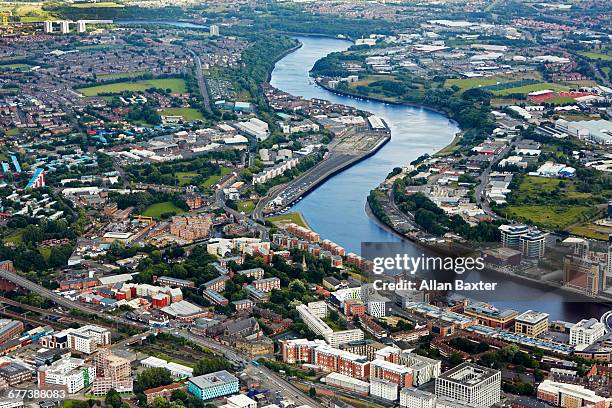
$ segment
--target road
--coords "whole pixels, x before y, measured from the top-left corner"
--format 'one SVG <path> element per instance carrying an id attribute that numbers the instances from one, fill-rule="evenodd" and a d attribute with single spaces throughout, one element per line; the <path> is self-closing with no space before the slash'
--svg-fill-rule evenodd
<path id="1" fill-rule="evenodd" d="M 288 206 L 315 188 L 328 178 L 334 174 L 349 166 L 362 157 L 358 155 L 343 153 L 331 153 L 328 157 L 310 169 L 288 183 L 270 190 L 267 195 L 260 200 L 252 214 L 252 218 L 263 222 L 267 205 L 282 194 L 283 198 L 283 208 Z"/>
<path id="2" fill-rule="evenodd" d="M 191 49 L 186 49 L 193 57 L 195 64 L 195 71 L 198 84 L 203 101 L 205 110 L 209 113 L 212 113 L 209 96 L 202 70 L 202 65 L 200 57 Z"/>
<path id="3" fill-rule="evenodd" d="M 199 336 L 184 330 L 175 331 L 175 334 L 179 335 L 195 343 L 213 350 L 223 355 L 229 360 L 248 367 L 253 370 L 257 370 L 258 374 L 265 380 L 273 386 L 288 398 L 293 400 L 299 405 L 308 405 L 314 408 L 322 408 L 323 406 L 313 399 L 307 396 L 300 390 L 273 371 L 261 365 L 256 366 L 245 356 L 236 351 L 209 338 Z"/>
<path id="4" fill-rule="evenodd" d="M 241 220 L 247 223 L 252 228 L 256 230 L 262 240 L 269 240 L 269 233 L 268 228 L 254 221 L 244 214 L 231 208 L 226 205 L 223 189 L 236 182 L 234 174 L 231 174 L 221 179 L 215 192 L 215 201 L 217 206 L 223 209 L 228 213 L 233 215 L 236 220 Z"/>
<path id="5" fill-rule="evenodd" d="M 495 157 L 481 174 L 478 179 L 479 183 L 474 192 L 476 203 L 484 212 L 495 220 L 501 219 L 491 208 L 487 199 L 483 198 L 485 189 L 489 182 L 490 174 L 493 167 L 511 150 L 513 150 L 522 139 L 519 135 L 514 140 L 499 153 Z"/>

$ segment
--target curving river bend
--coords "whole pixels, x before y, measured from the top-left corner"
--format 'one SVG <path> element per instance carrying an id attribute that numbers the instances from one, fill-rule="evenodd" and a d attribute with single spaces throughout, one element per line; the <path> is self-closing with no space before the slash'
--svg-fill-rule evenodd
<path id="1" fill-rule="evenodd" d="M 374 155 L 328 180 L 294 206 L 292 210 L 301 212 L 311 227 L 323 237 L 331 240 L 346 248 L 348 252 L 360 253 L 361 242 L 401 242 L 407 254 L 420 255 L 423 251 L 410 241 L 405 240 L 383 228 L 368 216 L 365 210 L 366 199 L 370 191 L 378 185 L 394 167 L 405 165 L 425 153 L 433 154 L 448 144 L 460 129 L 446 117 L 432 111 L 408 106 L 390 105 L 375 101 L 362 100 L 334 94 L 316 85 L 308 74 L 316 61 L 332 52 L 342 51 L 351 46 L 350 42 L 337 39 L 320 37 L 297 37 L 303 46 L 276 63 L 271 80 L 272 85 L 288 93 L 306 98 L 320 98 L 362 109 L 384 118 L 391 129 L 392 140 Z M 510 307 L 520 311 L 533 309 L 549 313 L 551 318 L 572 321 L 592 317 L 599 318 L 608 308 L 601 304 L 584 302 L 585 298 L 568 300 L 570 296 L 566 293 L 548 287 L 510 278 L 503 275 L 471 273 L 466 281 L 475 281 L 499 282 L 496 292 L 476 292 L 469 297 L 492 302 L 499 307 Z"/>

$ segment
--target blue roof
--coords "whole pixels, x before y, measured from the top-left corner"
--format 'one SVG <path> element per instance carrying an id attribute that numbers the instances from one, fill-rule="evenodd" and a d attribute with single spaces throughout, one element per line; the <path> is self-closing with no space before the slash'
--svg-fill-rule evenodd
<path id="1" fill-rule="evenodd" d="M 28 189 L 28 188 L 32 188 L 34 183 L 35 183 L 40 175 L 44 170 L 45 169 L 40 167 L 36 169 L 33 176 L 32 177 L 29 181 L 25 188 Z"/>
<path id="2" fill-rule="evenodd" d="M 21 173 L 22 170 L 17 158 L 15 155 L 11 155 L 11 160 L 15 168 L 16 172 Z"/>

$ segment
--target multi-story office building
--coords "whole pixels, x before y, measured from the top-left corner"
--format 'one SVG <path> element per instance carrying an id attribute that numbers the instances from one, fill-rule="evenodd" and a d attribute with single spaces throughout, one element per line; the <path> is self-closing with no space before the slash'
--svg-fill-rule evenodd
<path id="1" fill-rule="evenodd" d="M 385 317 L 386 315 L 386 305 L 389 300 L 386 298 L 378 294 L 369 296 L 366 304 L 367 308 L 367 312 L 370 316 L 378 318 Z"/>
<path id="2" fill-rule="evenodd" d="M 381 379 L 390 381 L 402 387 L 410 387 L 413 383 L 413 377 L 412 370 L 406 366 L 383 360 L 375 359 L 370 363 L 370 379 Z"/>
<path id="3" fill-rule="evenodd" d="M 210 25 L 209 30 L 209 35 L 212 36 L 219 36 L 219 27 L 220 26 L 212 24 L 214 25 Z"/>
<path id="4" fill-rule="evenodd" d="M 579 385 L 554 382 L 549 380 L 545 380 L 538 386 L 537 393 L 538 399 L 554 406 L 566 408 L 582 407 L 587 406 L 597 408 L 604 408 L 608 405 L 606 398 L 599 396 L 593 391 Z"/>
<path id="5" fill-rule="evenodd" d="M 238 393 L 239 391 L 239 379 L 224 370 L 204 375 L 190 378 L 188 382 L 188 392 L 195 396 L 197 398 L 204 401 Z"/>
<path id="6" fill-rule="evenodd" d="M 133 392 L 133 382 L 130 361 L 124 358 L 115 355 L 108 349 L 102 349 L 95 355 L 94 360 L 97 376 L 95 381 L 91 390 L 91 394 L 98 396 L 106 395 L 111 388 L 121 393 Z"/>
<path id="7" fill-rule="evenodd" d="M 589 345 L 594 343 L 594 342 L 605 334 L 605 325 L 594 318 L 589 319 L 583 319 L 571 327 L 570 328 L 570 336 L 569 345 L 579 345 L 584 344 Z"/>
<path id="8" fill-rule="evenodd" d="M 289 340 L 281 340 L 281 352 L 283 361 L 290 364 L 303 363 L 313 363 L 314 359 L 314 351 L 317 347 L 326 345 L 325 341 L 318 339 L 311 341 L 307 339 L 293 339 Z"/>
<path id="9" fill-rule="evenodd" d="M 546 241 L 548 234 L 537 230 L 532 230 L 525 234 L 520 237 L 520 249 L 524 257 L 529 258 L 543 258 L 545 253 L 546 247 Z"/>
<path id="10" fill-rule="evenodd" d="M 471 302 L 464 307 L 464 313 L 465 315 L 477 318 L 479 323 L 486 326 L 494 328 L 507 329 L 514 327 L 514 320 L 519 315 L 517 311 L 509 309 L 501 310 L 487 303 L 481 302 Z"/>
<path id="11" fill-rule="evenodd" d="M 405 408 L 436 408 L 436 400 L 437 398 L 435 394 L 426 391 L 422 391 L 414 388 L 403 388 L 400 392 L 400 407 Z"/>
<path id="12" fill-rule="evenodd" d="M 435 392 L 438 397 L 446 397 L 465 402 L 469 404 L 489 407 L 501 400 L 501 371 L 492 369 L 466 362 L 442 374 L 436 379 L 435 388 Z"/>
<path id="13" fill-rule="evenodd" d="M 6 363 L 0 366 L 0 376 L 10 387 L 14 387 L 21 383 L 25 381 L 31 381 L 33 374 L 32 370 L 22 365 L 12 362 Z"/>
<path id="14" fill-rule="evenodd" d="M 545 313 L 529 310 L 516 317 L 515 323 L 515 332 L 521 334 L 531 337 L 535 337 L 548 332 L 548 320 L 549 314 Z"/>
<path id="15" fill-rule="evenodd" d="M 573 289 L 579 290 L 590 296 L 596 295 L 605 287 L 605 277 L 606 267 L 602 264 L 594 260 L 575 255 L 566 255 L 563 260 L 563 281 L 565 285 Z"/>
<path id="16" fill-rule="evenodd" d="M 85 364 L 84 360 L 67 356 L 56 361 L 50 365 L 44 365 L 38 368 L 38 384 L 39 388 L 48 385 L 55 385 L 64 387 L 69 394 L 74 394 L 85 388 L 89 387 L 96 379 L 96 368 Z"/>
<path id="17" fill-rule="evenodd" d="M 88 325 L 75 329 L 68 329 L 41 338 L 41 343 L 44 348 L 57 348 L 61 349 L 65 348 L 87 354 L 92 354 L 97 351 L 100 347 L 105 347 L 111 345 L 111 333 L 108 329 L 93 325 Z"/>
<path id="18" fill-rule="evenodd" d="M 509 248 L 520 249 L 520 238 L 529 232 L 529 227 L 523 224 L 511 225 L 505 224 L 498 227 L 501 235 L 501 243 L 504 248 Z"/>
<path id="19" fill-rule="evenodd" d="M 324 371 L 341 373 L 350 377 L 362 380 L 368 380 L 370 373 L 370 363 L 366 357 L 358 355 L 326 345 L 317 347 L 314 351 L 314 359 L 313 363 Z"/>
<path id="20" fill-rule="evenodd" d="M 399 387 L 397 383 L 388 380 L 373 378 L 370 381 L 370 395 L 378 397 L 390 401 L 396 401 L 398 398 Z"/>

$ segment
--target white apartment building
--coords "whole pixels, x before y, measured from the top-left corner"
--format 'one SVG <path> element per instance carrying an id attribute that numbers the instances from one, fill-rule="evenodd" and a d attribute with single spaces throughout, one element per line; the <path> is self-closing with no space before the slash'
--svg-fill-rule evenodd
<path id="1" fill-rule="evenodd" d="M 437 398 L 435 394 L 428 392 L 419 390 L 415 388 L 404 388 L 399 392 L 400 400 L 400 407 L 405 408 L 436 408 L 436 400 Z"/>
<path id="2" fill-rule="evenodd" d="M 96 369 L 92 366 L 85 365 L 83 360 L 68 356 L 56 361 L 49 366 L 45 365 L 41 366 L 38 371 L 38 384 L 39 388 L 45 385 L 56 385 L 63 386 L 69 394 L 74 394 L 85 388 L 90 386 L 96 379 Z"/>
<path id="3" fill-rule="evenodd" d="M 372 378 L 370 381 L 370 394 L 377 397 L 385 399 L 391 401 L 396 401 L 398 398 L 398 394 L 399 388 L 398 384 L 390 381 L 382 379 Z"/>
<path id="4" fill-rule="evenodd" d="M 413 385 L 418 386 L 422 385 L 438 377 L 441 373 L 441 361 L 418 355 L 414 353 L 402 353 L 399 357 L 399 363 L 407 366 L 412 369 L 413 375 Z"/>
<path id="5" fill-rule="evenodd" d="M 381 318 L 386 316 L 386 305 L 389 299 L 377 294 L 369 296 L 368 300 L 366 304 L 367 308 L 367 312 L 371 317 Z"/>
<path id="6" fill-rule="evenodd" d="M 589 319 L 583 319 L 570 328 L 570 338 L 569 345 L 590 345 L 605 334 L 605 325 L 594 318 Z"/>
<path id="7" fill-rule="evenodd" d="M 436 379 L 435 388 L 435 392 L 438 397 L 445 397 L 464 402 L 469 404 L 489 407 L 501 400 L 501 371 L 492 369 L 466 362 L 442 374 Z"/>
<path id="8" fill-rule="evenodd" d="M 362 330 L 358 329 L 350 329 L 352 330 L 347 330 L 335 332 L 332 332 L 324 336 L 325 340 L 327 341 L 330 346 L 337 348 L 341 345 L 354 341 L 363 340 L 364 338 L 364 334 Z"/>
<path id="9" fill-rule="evenodd" d="M 300 317 L 309 328 L 311 330 L 316 334 L 325 337 L 333 333 L 333 330 L 329 326 L 313 313 L 307 306 L 302 304 L 297 306 L 296 309 L 299 313 Z"/>
<path id="10" fill-rule="evenodd" d="M 312 314 L 316 316 L 316 317 L 323 318 L 327 317 L 327 305 L 325 301 L 319 301 L 315 302 L 309 302 L 308 305 L 308 309 L 310 310 Z"/>

